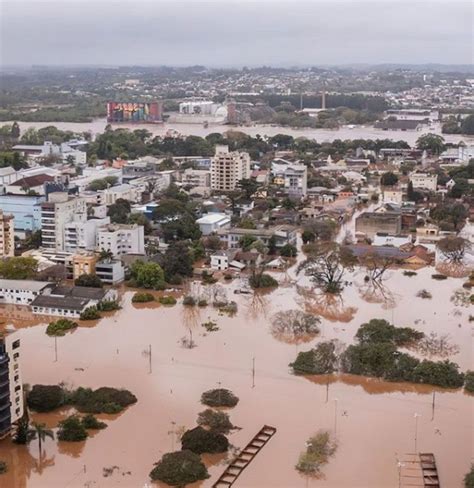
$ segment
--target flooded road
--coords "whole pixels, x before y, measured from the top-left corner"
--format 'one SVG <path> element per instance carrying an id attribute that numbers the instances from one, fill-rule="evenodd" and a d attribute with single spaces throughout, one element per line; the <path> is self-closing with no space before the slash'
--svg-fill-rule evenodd
<path id="1" fill-rule="evenodd" d="M 179 304 L 173 307 L 136 307 L 131 302 L 132 292 L 123 295 L 123 309 L 90 327 L 80 327 L 72 333 L 58 339 L 58 362 L 54 361 L 54 340 L 45 335 L 46 324 L 5 319 L 5 325 L 14 324 L 21 328 L 24 383 L 56 384 L 63 381 L 72 386 L 110 386 L 127 388 L 137 396 L 138 402 L 117 417 L 105 417 L 108 427 L 81 443 L 59 443 L 47 439 L 41 461 L 36 443 L 32 442 L 28 448 L 0 441 L 0 456 L 11 468 L 0 480 L 0 485 L 13 488 L 121 487 L 141 488 L 148 482 L 148 473 L 163 454 L 179 446 L 179 432 L 195 426 L 198 413 L 205 409 L 199 402 L 202 391 L 221 386 L 232 390 L 241 400 L 229 413 L 231 421 L 241 428 L 230 435 L 230 443 L 242 448 L 265 423 L 277 427 L 277 433 L 242 474 L 235 486 L 253 488 L 281 487 L 386 488 L 398 486 L 397 458 L 414 450 L 415 428 L 414 414 L 418 413 L 418 451 L 435 453 L 443 488 L 458 488 L 473 456 L 473 398 L 460 391 L 436 389 L 434 419 L 432 406 L 434 388 L 421 385 L 390 383 L 348 375 L 331 377 L 298 377 L 291 374 L 288 365 L 299 351 L 306 350 L 319 341 L 335 338 L 350 344 L 359 325 L 372 318 L 384 318 L 398 325 L 412 326 L 426 332 L 448 333 L 460 352 L 450 357 L 464 369 L 472 368 L 472 328 L 468 320 L 470 309 L 451 303 L 450 298 L 463 281 L 451 278 L 442 282 L 431 280 L 432 267 L 411 278 L 403 275 L 401 270 L 388 272 L 385 284 L 395 299 L 391 304 L 366 302 L 361 296 L 364 272 L 358 271 L 347 278 L 353 283 L 343 293 L 344 306 L 354 307 L 354 319 L 347 323 L 322 319 L 321 332 L 312 342 L 299 345 L 286 344 L 275 339 L 270 330 L 271 317 L 275 312 L 304 307 L 304 301 L 293 286 L 282 287 L 264 296 L 233 295 L 232 290 L 238 283 L 228 284 L 229 298 L 237 300 L 239 311 L 235 317 L 220 314 L 212 307 L 189 309 Z M 336 454 L 324 468 L 324 478 L 316 481 L 302 477 L 294 467 L 308 437 L 319 429 L 335 431 L 339 446 Z M 211 457 L 208 462 L 211 478 L 192 487 L 210 487 L 224 469 L 226 459 Z M 38 415 L 37 419 L 53 427 L 66 413 Z M 181 339 L 188 336 L 191 328 L 196 347 L 189 349 L 182 346 Z M 208 333 L 200 324 L 214 319 L 220 330 Z M 433 293 L 430 301 L 415 296 L 422 287 Z M 252 358 L 256 365 L 255 384 L 252 388 Z M 309 285 L 306 277 L 298 277 L 298 285 Z M 104 477 L 104 468 L 114 468 L 111 473 Z M 152 345 L 151 361 L 146 351 Z M 283 281 L 282 274 L 274 274 Z"/>
<path id="2" fill-rule="evenodd" d="M 163 136 L 169 131 L 174 131 L 185 136 L 192 135 L 204 137 L 211 133 L 221 133 L 231 130 L 237 130 L 252 136 L 258 135 L 270 137 L 281 133 L 291 135 L 296 138 L 303 137 L 314 139 L 319 142 L 331 142 L 336 139 L 384 139 L 403 140 L 413 145 L 420 136 L 427 133 L 441 134 L 440 126 L 435 126 L 433 131 L 426 127 L 421 131 L 385 131 L 368 126 L 356 126 L 351 129 L 345 126 L 335 130 L 329 129 L 319 129 L 305 128 L 295 129 L 287 127 L 268 125 L 257 125 L 246 127 L 234 127 L 226 125 L 210 125 L 205 129 L 202 124 L 175 123 L 154 124 L 112 124 L 113 128 L 146 129 L 154 135 Z M 76 132 L 91 132 L 94 138 L 97 134 L 104 132 L 107 122 L 105 118 L 100 118 L 88 123 L 58 122 L 18 122 L 22 133 L 28 128 L 33 127 L 37 129 L 48 126 L 55 126 L 62 130 L 68 130 Z M 467 144 L 474 142 L 474 136 L 450 134 L 442 134 L 446 142 L 458 143 L 463 140 Z M 1 124 L 8 124 L 13 122 L 4 122 Z"/>

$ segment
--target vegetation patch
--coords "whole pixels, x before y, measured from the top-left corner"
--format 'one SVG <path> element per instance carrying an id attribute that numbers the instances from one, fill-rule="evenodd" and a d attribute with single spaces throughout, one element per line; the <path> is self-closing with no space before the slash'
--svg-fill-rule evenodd
<path id="1" fill-rule="evenodd" d="M 157 463 L 150 473 L 151 480 L 156 481 L 161 481 L 169 485 L 182 487 L 195 482 L 209 478 L 209 475 L 206 467 L 201 460 L 200 456 L 188 450 L 180 451 L 164 454 L 161 460 Z"/>
<path id="2" fill-rule="evenodd" d="M 201 324 L 206 330 L 207 332 L 211 332 L 218 331 L 219 329 L 216 322 L 210 320 Z"/>
<path id="3" fill-rule="evenodd" d="M 309 439 L 306 444 L 307 446 L 305 451 L 301 453 L 296 467 L 297 470 L 307 475 L 316 477 L 320 476 L 322 467 L 329 462 L 329 460 L 335 453 L 337 449 L 337 444 L 328 431 L 321 430 Z"/>
<path id="4" fill-rule="evenodd" d="M 6 462 L 0 460 L 0 475 L 4 474 L 8 471 L 8 467 Z"/>
<path id="5" fill-rule="evenodd" d="M 449 277 L 443 274 L 435 273 L 437 274 L 432 274 L 431 277 L 432 279 L 440 281 L 443 280 L 445 280 Z"/>
<path id="6" fill-rule="evenodd" d="M 424 299 L 430 299 L 432 298 L 432 294 L 428 291 L 426 289 L 422 289 L 415 295 L 418 297 Z"/>
<path id="7" fill-rule="evenodd" d="M 464 390 L 468 392 L 474 394 L 474 371 L 467 371 L 465 374 L 465 379 Z"/>
<path id="8" fill-rule="evenodd" d="M 199 299 L 197 304 L 198 304 L 199 307 L 205 307 L 209 304 L 208 303 L 206 299 Z"/>
<path id="9" fill-rule="evenodd" d="M 289 365 L 293 370 L 294 374 L 300 375 L 309 374 L 329 374 L 333 373 L 337 370 L 338 362 L 338 356 L 336 348 L 337 344 L 336 341 L 331 341 L 327 342 L 321 342 L 309 351 L 299 353 L 295 361 Z"/>
<path id="10" fill-rule="evenodd" d="M 155 297 L 150 293 L 142 292 L 136 292 L 132 298 L 132 302 L 135 303 L 146 303 L 155 301 Z"/>
<path id="11" fill-rule="evenodd" d="M 210 453 L 219 453 L 226 452 L 229 447 L 228 439 L 221 433 L 205 429 L 200 426 L 196 427 L 196 428 L 186 431 L 181 438 L 182 448 L 184 450 L 189 450 L 197 454 Z"/>
<path id="12" fill-rule="evenodd" d="M 213 410 L 209 408 L 198 414 L 198 418 L 197 421 L 198 425 L 202 426 L 212 431 L 220 433 L 225 434 L 229 433 L 234 427 L 229 418 L 228 414 L 224 412 Z"/>
<path id="13" fill-rule="evenodd" d="M 27 401 L 28 407 L 37 412 L 48 412 L 57 409 L 66 403 L 66 392 L 60 385 L 44 385 L 38 384 L 33 386 L 29 393 L 28 392 Z"/>
<path id="14" fill-rule="evenodd" d="M 85 309 L 80 315 L 80 320 L 85 320 L 83 321 L 90 320 L 97 320 L 101 318 L 101 316 L 97 307 L 95 306 L 90 306 Z"/>
<path id="15" fill-rule="evenodd" d="M 403 275 L 408 277 L 412 277 L 417 275 L 417 272 L 412 271 L 408 270 L 405 270 L 403 273 Z"/>
<path id="16" fill-rule="evenodd" d="M 201 403 L 208 406 L 213 407 L 235 407 L 240 399 L 236 396 L 229 390 L 221 388 L 215 389 L 209 390 L 203 393 L 201 397 Z"/>
<path id="17" fill-rule="evenodd" d="M 46 334 L 50 336 L 57 336 L 57 337 L 65 335 L 67 331 L 72 330 L 78 327 L 77 323 L 68 319 L 59 319 L 56 321 L 50 322 L 46 330 Z"/>
<path id="18" fill-rule="evenodd" d="M 83 425 L 85 429 L 98 430 L 106 429 L 107 425 L 105 422 L 100 421 L 92 414 L 87 414 L 81 418 L 82 425 Z"/>
<path id="19" fill-rule="evenodd" d="M 320 320 L 317 316 L 298 310 L 287 310 L 276 313 L 272 318 L 271 333 L 276 339 L 289 344 L 296 344 L 311 341 L 320 331 L 319 326 Z"/>
<path id="20" fill-rule="evenodd" d="M 164 305 L 169 306 L 175 305 L 177 302 L 176 298 L 175 298 L 172 296 L 160 296 L 158 300 L 160 304 Z"/>
<path id="21" fill-rule="evenodd" d="M 194 306 L 196 305 L 196 301 L 195 298 L 189 295 L 188 295 L 183 298 L 183 305 L 186 306 Z"/>
<path id="22" fill-rule="evenodd" d="M 98 311 L 106 312 L 111 311 L 113 311 L 121 309 L 121 307 L 118 301 L 116 300 L 104 300 L 99 303 L 97 307 Z"/>
<path id="23" fill-rule="evenodd" d="M 59 428 L 57 434 L 57 436 L 60 441 L 75 442 L 79 442 L 85 440 L 88 436 L 85 426 L 84 426 L 80 417 L 76 415 L 68 416 L 65 420 L 59 422 Z"/>
<path id="24" fill-rule="evenodd" d="M 470 471 L 465 475 L 464 480 L 464 484 L 465 488 L 474 488 L 474 464 L 472 464 L 471 467 Z"/>
<path id="25" fill-rule="evenodd" d="M 249 284 L 252 288 L 256 289 L 265 288 L 273 288 L 278 287 L 278 281 L 268 274 L 264 273 L 253 273 L 249 278 Z"/>

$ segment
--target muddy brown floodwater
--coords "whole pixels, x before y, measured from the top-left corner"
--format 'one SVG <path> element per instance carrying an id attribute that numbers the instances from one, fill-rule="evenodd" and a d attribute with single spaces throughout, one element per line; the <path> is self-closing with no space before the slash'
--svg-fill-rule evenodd
<path id="1" fill-rule="evenodd" d="M 304 303 L 295 286 L 285 286 L 263 296 L 233 295 L 232 290 L 238 283 L 225 284 L 230 297 L 238 302 L 239 310 L 236 316 L 228 317 L 209 307 L 191 312 L 180 304 L 173 307 L 135 307 L 131 302 L 131 291 L 123 295 L 123 309 L 90 327 L 82 327 L 58 340 L 58 362 L 54 361 L 54 340 L 45 335 L 46 324 L 34 320 L 5 318 L 3 325 L 12 324 L 21 329 L 24 379 L 26 383 L 56 384 L 62 381 L 74 386 L 100 387 L 105 385 L 130 389 L 138 398 L 138 403 L 116 417 L 105 417 L 109 427 L 81 443 L 60 443 L 47 439 L 41 459 L 35 441 L 29 447 L 16 446 L 7 440 L 0 442 L 0 459 L 6 460 L 10 468 L 7 475 L 0 477 L 0 486 L 9 488 L 110 487 L 142 488 L 148 481 L 148 473 L 163 454 L 179 446 L 179 431 L 195 426 L 197 414 L 205 408 L 199 402 L 202 391 L 221 385 L 232 390 L 240 399 L 238 405 L 229 411 L 232 422 L 241 428 L 230 435 L 231 444 L 242 448 L 264 424 L 275 426 L 278 432 L 242 474 L 235 486 L 258 488 L 282 487 L 381 488 L 398 486 L 397 457 L 414 451 L 415 413 L 421 415 L 418 419 L 418 450 L 435 453 L 443 488 L 459 488 L 473 456 L 473 398 L 459 390 L 436 390 L 435 412 L 432 419 L 433 388 L 419 385 L 391 383 L 351 376 L 306 378 L 293 376 L 288 367 L 298 351 L 306 350 L 319 341 L 335 337 L 348 344 L 360 324 L 372 318 L 384 318 L 398 325 L 413 326 L 425 332 L 449 333 L 459 352 L 451 357 L 464 370 L 472 367 L 472 327 L 468 320 L 471 309 L 453 304 L 449 299 L 462 283 L 461 279 L 431 280 L 432 269 L 423 269 L 414 277 L 404 277 L 401 270 L 388 272 L 385 284 L 391 298 L 376 302 L 362 299 L 363 271 L 347 276 L 352 285 L 344 290 L 342 307 L 354 308 L 354 318 L 347 323 L 322 319 L 321 334 L 309 343 L 293 345 L 278 341 L 271 334 L 270 319 L 275 312 L 303 307 Z M 339 446 L 336 454 L 324 468 L 324 478 L 316 481 L 302 477 L 294 467 L 308 437 L 320 428 L 336 431 Z M 225 467 L 226 457 L 206 456 L 211 478 L 192 487 L 210 487 Z M 33 416 L 54 428 L 67 411 Z M 210 319 L 217 322 L 219 331 L 207 333 L 200 324 Z M 197 347 L 189 349 L 182 346 L 181 339 L 189 335 L 189 327 Z M 415 297 L 423 287 L 433 295 L 431 300 Z M 252 388 L 252 359 L 256 366 L 255 384 Z M 152 345 L 151 372 L 146 350 Z M 306 278 L 298 277 L 298 285 L 309 285 Z M 104 477 L 103 468 L 114 468 L 109 476 Z M 285 278 L 296 278 L 291 269 Z"/>

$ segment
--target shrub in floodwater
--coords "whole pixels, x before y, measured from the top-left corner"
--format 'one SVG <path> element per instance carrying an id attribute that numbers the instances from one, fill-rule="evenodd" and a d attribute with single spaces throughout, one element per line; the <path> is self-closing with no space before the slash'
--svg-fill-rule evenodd
<path id="1" fill-rule="evenodd" d="M 74 329 L 78 327 L 77 323 L 68 319 L 59 319 L 56 321 L 50 322 L 46 330 L 46 334 L 50 336 L 64 336 L 67 331 Z"/>
<path id="2" fill-rule="evenodd" d="M 465 376 L 465 381 L 464 388 L 467 392 L 472 393 L 474 394 L 474 371 L 466 371 Z"/>
<path id="3" fill-rule="evenodd" d="M 336 345 L 334 341 L 330 341 L 328 342 L 321 342 L 309 351 L 299 353 L 295 361 L 289 365 L 295 374 L 329 374 L 336 371 L 339 359 L 336 353 Z"/>
<path id="4" fill-rule="evenodd" d="M 97 306 L 98 311 L 108 312 L 109 311 L 113 311 L 121 309 L 121 307 L 118 301 L 116 300 L 102 300 Z"/>
<path id="5" fill-rule="evenodd" d="M 198 414 L 197 424 L 206 427 L 210 430 L 216 432 L 226 434 L 231 431 L 234 427 L 229 418 L 228 414 L 224 412 L 213 410 L 209 408 Z"/>
<path id="6" fill-rule="evenodd" d="M 463 386 L 464 382 L 464 374 L 459 371 L 459 366 L 456 364 L 447 360 L 435 362 L 436 361 L 422 360 L 412 373 L 413 381 L 417 383 L 422 383 L 449 388 L 458 388 Z"/>
<path id="7" fill-rule="evenodd" d="M 413 271 L 407 270 L 406 269 L 403 273 L 404 276 L 412 277 L 417 275 L 417 273 Z"/>
<path id="8" fill-rule="evenodd" d="M 416 296 L 423 299 L 431 299 L 432 297 L 431 293 L 425 289 L 423 289 L 419 291 Z"/>
<path id="9" fill-rule="evenodd" d="M 273 288 L 278 287 L 278 281 L 274 279 L 271 275 L 264 273 L 260 274 L 256 273 L 249 277 L 249 284 L 252 288 L 256 289 L 263 288 Z"/>
<path id="10" fill-rule="evenodd" d="M 198 304 L 199 307 L 205 307 L 209 304 L 208 303 L 206 299 L 200 299 L 197 304 Z"/>
<path id="11" fill-rule="evenodd" d="M 144 303 L 151 302 L 155 301 L 155 297 L 150 293 L 142 292 L 136 292 L 132 298 L 132 302 L 137 303 Z"/>
<path id="12" fill-rule="evenodd" d="M 381 343 L 386 342 L 391 343 L 397 346 L 407 346 L 411 345 L 424 337 L 424 333 L 408 327 L 396 327 L 392 325 L 384 319 L 371 319 L 370 321 L 361 325 L 358 330 L 355 336 L 361 344 L 364 343 Z"/>
<path id="13" fill-rule="evenodd" d="M 328 463 L 330 458 L 334 455 L 337 449 L 337 444 L 328 431 L 321 430 L 309 439 L 306 444 L 307 446 L 305 452 L 301 453 L 296 467 L 297 470 L 305 474 L 314 476 L 319 475 L 322 466 Z"/>
<path id="14" fill-rule="evenodd" d="M 217 301 L 213 303 L 213 306 L 219 310 L 221 312 L 226 313 L 231 316 L 236 314 L 238 309 L 237 303 L 235 301 L 227 302 L 228 301 L 222 302 Z"/>
<path id="15" fill-rule="evenodd" d="M 189 450 L 197 454 L 210 453 L 219 453 L 226 452 L 229 447 L 228 439 L 223 434 L 213 431 L 209 431 L 199 426 L 196 428 L 186 431 L 181 438 L 182 448 L 184 450 Z"/>
<path id="16" fill-rule="evenodd" d="M 42 385 L 38 384 L 33 386 L 27 396 L 27 401 L 28 407 L 37 412 L 49 412 L 65 404 L 65 393 L 62 387 L 58 385 Z"/>
<path id="17" fill-rule="evenodd" d="M 79 442 L 84 440 L 89 436 L 80 418 L 76 414 L 68 417 L 64 420 L 59 423 L 59 428 L 57 433 L 57 437 L 59 441 L 75 442 Z"/>
<path id="18" fill-rule="evenodd" d="M 80 387 L 71 393 L 69 403 L 73 405 L 80 411 L 86 413 L 116 413 L 120 412 L 130 405 L 136 403 L 137 399 L 131 392 L 125 389 L 119 389 L 108 387 L 102 387 L 95 390 Z"/>
<path id="19" fill-rule="evenodd" d="M 218 331 L 219 329 L 216 322 L 209 320 L 210 321 L 201 324 L 206 330 L 207 332 L 211 332 Z"/>
<path id="20" fill-rule="evenodd" d="M 175 298 L 172 296 L 160 296 L 158 300 L 160 304 L 170 306 L 175 305 L 177 302 L 176 298 Z"/>
<path id="21" fill-rule="evenodd" d="M 319 327 L 320 319 L 316 315 L 307 313 L 296 309 L 277 312 L 272 318 L 272 324 L 270 329 L 273 336 L 278 340 L 292 344 L 302 342 L 308 342 L 314 338 L 320 331 Z"/>
<path id="22" fill-rule="evenodd" d="M 8 467 L 6 462 L 2 461 L 0 461 L 0 475 L 4 474 L 8 471 Z"/>
<path id="23" fill-rule="evenodd" d="M 210 478 L 206 467 L 201 460 L 200 456 L 188 450 L 180 451 L 164 454 L 161 460 L 158 462 L 150 473 L 151 480 L 156 481 L 161 481 L 172 486 L 184 486 L 202 480 Z"/>
<path id="24" fill-rule="evenodd" d="M 224 274 L 224 280 L 228 280 L 229 281 L 233 279 L 233 278 L 232 274 L 228 273 L 226 274 Z"/>
<path id="25" fill-rule="evenodd" d="M 92 414 L 87 414 L 81 418 L 82 425 L 83 425 L 85 429 L 98 430 L 105 429 L 108 425 L 104 422 L 100 421 Z"/>
<path id="26" fill-rule="evenodd" d="M 446 275 L 440 274 L 432 274 L 431 277 L 432 279 L 439 280 L 446 280 L 448 277 Z"/>
<path id="27" fill-rule="evenodd" d="M 233 394 L 230 390 L 221 388 L 209 390 L 203 393 L 201 397 L 201 403 L 211 407 L 233 407 L 238 404 L 239 398 Z"/>
<path id="28" fill-rule="evenodd" d="M 467 488 L 474 488 L 474 464 L 471 464 L 471 468 L 469 472 L 465 475 L 464 480 L 464 487 Z"/>
<path id="29" fill-rule="evenodd" d="M 90 306 L 85 309 L 80 315 L 80 320 L 96 320 L 101 318 L 101 316 L 97 307 L 95 306 Z"/>
<path id="30" fill-rule="evenodd" d="M 183 298 L 183 305 L 186 306 L 194 306 L 196 305 L 196 301 L 193 296 L 188 295 Z"/>

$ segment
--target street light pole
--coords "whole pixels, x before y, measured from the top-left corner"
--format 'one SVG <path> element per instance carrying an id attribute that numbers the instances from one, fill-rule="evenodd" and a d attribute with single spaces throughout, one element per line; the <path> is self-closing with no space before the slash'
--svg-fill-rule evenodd
<path id="1" fill-rule="evenodd" d="M 421 415 L 417 413 L 414 414 L 415 422 L 415 433 L 414 440 L 415 450 L 415 454 L 417 453 L 417 449 L 418 433 L 418 417 L 422 416 Z"/>
<path id="2" fill-rule="evenodd" d="M 334 400 L 334 408 L 335 406 L 334 415 L 334 427 L 335 437 L 337 434 L 337 414 L 338 400 L 336 397 Z"/>

